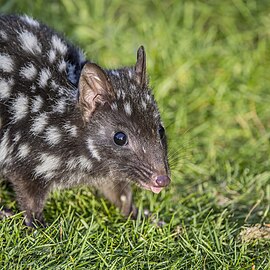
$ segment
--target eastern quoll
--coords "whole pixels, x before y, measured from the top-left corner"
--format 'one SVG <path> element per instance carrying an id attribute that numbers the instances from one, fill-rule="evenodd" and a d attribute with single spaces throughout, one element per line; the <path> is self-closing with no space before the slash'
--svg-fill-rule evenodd
<path id="1" fill-rule="evenodd" d="M 157 106 L 148 84 L 146 72 L 146 56 L 143 46 L 137 50 L 137 60 L 135 66 L 109 70 L 101 68 L 96 64 L 86 60 L 82 52 L 67 41 L 60 35 L 41 23 L 27 16 L 3 15 L 0 18 L 0 169 L 2 177 L 12 183 L 20 209 L 25 212 L 25 223 L 31 227 L 35 220 L 43 224 L 43 210 L 47 195 L 55 187 L 69 187 L 81 184 L 91 185 L 103 193 L 106 198 L 118 207 L 125 216 L 133 215 L 135 218 L 137 211 L 132 202 L 131 182 L 145 189 L 158 193 L 170 183 L 166 137 Z"/>

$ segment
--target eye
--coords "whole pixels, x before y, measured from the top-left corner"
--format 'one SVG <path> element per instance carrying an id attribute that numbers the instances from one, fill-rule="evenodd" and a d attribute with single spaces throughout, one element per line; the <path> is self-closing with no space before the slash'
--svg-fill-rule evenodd
<path id="1" fill-rule="evenodd" d="M 116 132 L 118 133 L 115 133 L 114 137 L 114 141 L 116 145 L 123 146 L 127 144 L 127 135 L 125 133 L 121 132 Z"/>
<path id="2" fill-rule="evenodd" d="M 164 139 L 165 134 L 165 130 L 163 126 L 161 125 L 160 125 L 158 130 L 160 137 L 161 140 Z"/>

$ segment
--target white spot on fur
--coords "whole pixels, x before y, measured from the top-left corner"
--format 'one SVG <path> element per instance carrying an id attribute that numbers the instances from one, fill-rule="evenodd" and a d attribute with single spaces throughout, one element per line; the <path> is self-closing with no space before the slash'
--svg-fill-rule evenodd
<path id="1" fill-rule="evenodd" d="M 19 39 L 21 47 L 24 51 L 29 52 L 33 54 L 41 53 L 42 49 L 41 48 L 41 44 L 38 43 L 38 40 L 36 36 L 32 33 L 28 31 L 24 31 L 20 33 L 19 34 Z"/>
<path id="2" fill-rule="evenodd" d="M 121 96 L 121 90 L 118 90 L 116 94 L 117 96 L 118 101 L 119 100 Z"/>
<path id="3" fill-rule="evenodd" d="M 147 104 L 146 103 L 142 98 L 141 102 L 143 109 L 146 110 Z"/>
<path id="4" fill-rule="evenodd" d="M 36 92 L 36 85 L 33 83 L 30 87 L 31 92 L 34 93 Z"/>
<path id="5" fill-rule="evenodd" d="M 5 54 L 0 54 L 0 69 L 1 69 L 5 72 L 11 72 L 13 71 L 13 67 L 14 63 L 12 59 L 9 55 Z"/>
<path id="6" fill-rule="evenodd" d="M 24 94 L 20 93 L 16 99 L 14 101 L 11 108 L 13 115 L 13 121 L 15 122 L 22 119 L 27 115 L 29 107 L 28 104 L 28 99 Z"/>
<path id="7" fill-rule="evenodd" d="M 120 98 L 125 99 L 125 95 L 126 96 L 125 92 L 120 89 L 120 90 L 117 91 L 116 96 L 117 94 L 117 99 L 122 99 Z"/>
<path id="8" fill-rule="evenodd" d="M 77 137 L 78 133 L 78 127 L 74 125 L 69 124 L 71 123 L 65 123 L 67 124 L 63 124 L 65 125 L 63 126 L 66 131 L 68 134 L 69 135 L 73 137 Z"/>
<path id="9" fill-rule="evenodd" d="M 125 112 L 129 117 L 131 115 L 132 111 L 131 106 L 129 102 L 125 102 L 127 103 L 124 103 L 124 108 Z"/>
<path id="10" fill-rule="evenodd" d="M 41 96 L 35 96 L 32 100 L 32 104 L 31 111 L 34 113 L 39 112 L 43 104 L 43 98 L 42 100 Z"/>
<path id="11" fill-rule="evenodd" d="M 32 63 L 27 63 L 22 69 L 21 67 L 20 73 L 19 71 L 20 76 L 25 78 L 29 80 L 33 80 L 37 73 L 37 69 L 35 67 Z"/>
<path id="12" fill-rule="evenodd" d="M 9 128 L 4 134 L 1 140 L 0 147 L 0 164 L 3 164 L 6 160 L 8 156 L 9 150 L 8 137 L 9 139 Z"/>
<path id="13" fill-rule="evenodd" d="M 160 115 L 158 111 L 155 111 L 153 114 L 154 118 L 158 119 L 156 120 L 160 119 Z"/>
<path id="14" fill-rule="evenodd" d="M 147 94 L 146 96 L 146 100 L 147 102 L 151 102 L 151 95 Z"/>
<path id="15" fill-rule="evenodd" d="M 70 90 L 72 89 L 60 86 L 58 86 L 58 94 L 61 96 L 71 96 L 72 94 L 72 92 Z"/>
<path id="16" fill-rule="evenodd" d="M 53 126 L 46 128 L 45 137 L 45 141 L 46 141 L 51 145 L 55 145 L 59 143 L 60 143 L 61 139 L 62 136 L 60 131 L 59 128 Z"/>
<path id="17" fill-rule="evenodd" d="M 90 160 L 83 156 L 79 156 L 81 157 L 76 157 L 72 158 L 67 161 L 66 166 L 69 170 L 78 170 L 80 168 L 82 170 L 91 171 L 92 167 L 92 162 L 91 164 Z"/>
<path id="18" fill-rule="evenodd" d="M 77 137 L 78 133 L 78 127 L 74 125 L 72 126 L 71 127 L 68 131 L 69 132 L 71 136 L 76 137 Z"/>
<path id="19" fill-rule="evenodd" d="M 55 50 L 59 51 L 61 54 L 65 54 L 67 50 L 67 47 L 58 36 L 54 35 L 52 38 L 52 46 L 53 46 Z"/>
<path id="20" fill-rule="evenodd" d="M 121 91 L 121 95 L 124 100 L 126 96 L 126 93 L 123 91 Z"/>
<path id="21" fill-rule="evenodd" d="M 40 87 L 42 87 L 42 88 L 46 86 L 48 81 L 51 77 L 51 73 L 49 69 L 48 68 L 44 68 L 39 74 L 39 82 L 38 82 Z"/>
<path id="22" fill-rule="evenodd" d="M 132 71 L 130 70 L 129 69 L 128 74 L 128 75 L 131 80 L 132 76 Z"/>
<path id="23" fill-rule="evenodd" d="M 146 151 L 144 147 L 142 147 L 143 154 L 144 153 L 146 153 Z"/>
<path id="24" fill-rule="evenodd" d="M 40 162 L 41 162 L 35 169 L 35 174 L 38 176 L 43 176 L 48 180 L 50 180 L 55 175 L 55 171 L 61 166 L 61 159 L 55 155 L 53 155 L 46 153 L 42 153 L 39 158 Z"/>
<path id="25" fill-rule="evenodd" d="M 56 103 L 57 104 L 54 104 L 52 108 L 53 112 L 64 113 L 65 113 L 66 109 L 67 101 L 65 98 L 63 98 L 59 99 Z"/>
<path id="26" fill-rule="evenodd" d="M 7 40 L 8 38 L 8 37 L 5 31 L 1 30 L 0 31 L 0 38 L 4 40 Z"/>
<path id="27" fill-rule="evenodd" d="M 111 73 L 115 76 L 119 77 L 120 75 L 118 71 L 112 70 Z"/>
<path id="28" fill-rule="evenodd" d="M 93 140 L 89 137 L 86 142 L 87 146 L 87 147 L 89 150 L 92 156 L 99 161 L 101 160 L 100 156 L 95 146 L 94 145 Z"/>
<path id="29" fill-rule="evenodd" d="M 12 79 L 8 81 L 4 79 L 0 79 L 0 99 L 5 99 L 10 97 L 11 91 L 13 84 L 14 83 Z"/>
<path id="30" fill-rule="evenodd" d="M 51 49 L 48 54 L 49 62 L 52 63 L 55 61 L 56 57 L 56 51 L 52 49 Z"/>
<path id="31" fill-rule="evenodd" d="M 58 89 L 59 87 L 59 86 L 53 79 L 50 84 L 50 86 L 54 89 Z"/>
<path id="32" fill-rule="evenodd" d="M 26 15 L 22 15 L 24 16 L 21 16 L 21 19 L 30 25 L 35 27 L 39 27 L 39 22 L 30 17 Z"/>
<path id="33" fill-rule="evenodd" d="M 61 73 L 62 72 L 66 70 L 66 63 L 63 59 L 60 63 L 59 61 L 58 68 L 58 69 Z"/>
<path id="34" fill-rule="evenodd" d="M 81 169 L 89 171 L 92 169 L 92 164 L 86 157 L 82 156 L 80 156 L 79 159 L 79 165 Z"/>
<path id="35" fill-rule="evenodd" d="M 30 130 L 35 134 L 38 134 L 42 132 L 47 124 L 48 124 L 48 117 L 46 113 L 43 113 L 34 118 L 33 123 L 33 124 Z"/>
<path id="36" fill-rule="evenodd" d="M 66 166 L 69 170 L 73 170 L 77 169 L 78 165 L 79 161 L 78 163 L 78 158 L 74 157 L 75 158 L 71 158 L 66 162 Z"/>
<path id="37" fill-rule="evenodd" d="M 111 109 L 114 111 L 117 111 L 118 109 L 117 103 L 115 102 L 114 101 L 111 105 Z"/>
<path id="38" fill-rule="evenodd" d="M 106 131 L 107 131 L 105 126 L 100 126 L 98 132 L 99 135 L 102 136 L 106 136 Z"/>
<path id="39" fill-rule="evenodd" d="M 28 143 L 23 144 L 19 145 L 18 150 L 18 154 L 19 158 L 23 158 L 27 157 L 30 152 L 30 147 Z"/>
<path id="40" fill-rule="evenodd" d="M 21 138 L 21 135 L 18 131 L 13 138 L 13 143 L 17 143 Z"/>

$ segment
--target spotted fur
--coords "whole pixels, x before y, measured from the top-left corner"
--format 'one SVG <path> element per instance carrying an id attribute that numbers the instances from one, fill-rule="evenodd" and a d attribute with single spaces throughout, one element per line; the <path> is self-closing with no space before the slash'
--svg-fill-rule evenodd
<path id="1" fill-rule="evenodd" d="M 127 216 L 131 213 L 136 217 L 136 209 L 132 203 L 132 195 L 129 183 L 133 183 L 156 192 L 169 183 L 166 138 L 159 133 L 162 124 L 157 106 L 148 84 L 146 73 L 146 60 L 143 46 L 138 51 L 136 66 L 106 70 L 86 60 L 82 52 L 57 33 L 42 23 L 27 16 L 3 15 L 0 18 L 0 169 L 2 176 L 13 184 L 21 211 L 25 210 L 26 224 L 31 225 L 35 218 L 42 222 L 42 212 L 47 195 L 54 187 L 68 187 L 79 184 L 88 184 L 97 188 Z M 115 143 L 114 136 L 118 131 L 127 135 L 127 143 L 121 147 Z"/>

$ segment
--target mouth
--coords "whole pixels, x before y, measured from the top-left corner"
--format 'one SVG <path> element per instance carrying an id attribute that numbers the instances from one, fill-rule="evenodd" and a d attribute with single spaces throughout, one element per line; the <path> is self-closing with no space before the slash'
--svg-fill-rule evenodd
<path id="1" fill-rule="evenodd" d="M 160 187 L 149 184 L 147 184 L 144 182 L 140 181 L 140 186 L 145 189 L 147 190 L 151 190 L 152 192 L 157 194 L 160 193 L 163 188 L 164 187 Z"/>

